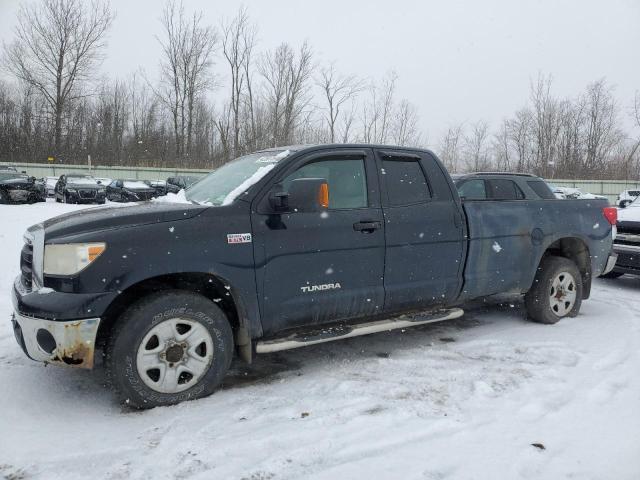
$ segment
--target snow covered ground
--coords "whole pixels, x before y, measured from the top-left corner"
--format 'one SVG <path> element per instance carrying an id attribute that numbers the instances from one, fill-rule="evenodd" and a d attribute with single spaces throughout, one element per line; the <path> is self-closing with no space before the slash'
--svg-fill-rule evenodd
<path id="1" fill-rule="evenodd" d="M 0 388 L 0 476 L 7 479 L 170 478 L 231 479 L 492 479 L 640 479 L 640 279 L 627 277 L 612 281 L 596 280 L 590 301 L 584 302 L 580 316 L 549 326 L 528 323 L 519 302 L 493 300 L 470 306 L 462 319 L 258 357 L 254 366 L 235 364 L 223 390 L 203 400 L 141 412 L 123 410 L 104 386 L 104 370 L 85 371 L 43 366 L 27 359 L 16 344 L 8 321 L 12 309 L 9 292 L 17 270 L 23 231 L 32 224 L 60 213 L 84 207 L 48 203 L 22 206 L 0 206 Z"/>

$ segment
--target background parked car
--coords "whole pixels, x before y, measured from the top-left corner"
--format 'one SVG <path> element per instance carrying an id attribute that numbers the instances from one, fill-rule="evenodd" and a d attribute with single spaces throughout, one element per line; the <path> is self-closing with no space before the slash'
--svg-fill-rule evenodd
<path id="1" fill-rule="evenodd" d="M 608 278 L 616 278 L 626 274 L 640 276 L 640 195 L 623 210 L 618 211 L 617 224 L 617 232 L 614 242 L 613 249 L 618 255 L 614 269 L 603 277 Z"/>
<path id="2" fill-rule="evenodd" d="M 168 192 L 167 180 L 151 180 L 149 181 L 145 181 L 156 191 L 155 196 L 162 196 L 167 194 Z"/>
<path id="3" fill-rule="evenodd" d="M 108 185 L 112 183 L 113 179 L 105 177 L 94 177 L 96 181 L 106 187 Z"/>
<path id="4" fill-rule="evenodd" d="M 187 188 L 199 180 L 200 180 L 200 177 L 194 176 L 177 176 L 173 177 L 169 177 L 167 180 L 167 191 L 171 193 L 176 193 L 183 189 Z"/>
<path id="5" fill-rule="evenodd" d="M 17 172 L 17 170 L 15 167 L 6 165 L 0 165 L 0 172 L 4 173 L 4 172 L 8 171 L 9 172 Z"/>
<path id="6" fill-rule="evenodd" d="M 616 204 L 617 203 L 620 208 L 624 208 L 636 200 L 636 198 L 640 197 L 640 190 L 625 190 L 618 195 Z"/>
<path id="7" fill-rule="evenodd" d="M 46 195 L 48 198 L 54 198 L 55 196 L 55 190 L 56 184 L 58 180 L 58 177 L 57 177 L 48 176 L 43 178 L 43 179 L 45 185 Z"/>
<path id="8" fill-rule="evenodd" d="M 136 180 L 118 179 L 112 181 L 107 187 L 107 197 L 110 201 L 119 202 L 136 202 L 149 200 L 156 196 L 156 190 L 146 182 L 141 180 Z"/>
<path id="9" fill-rule="evenodd" d="M 10 170 L 2 170 L 0 173 L 0 203 L 6 204 L 13 203 L 33 203 L 45 200 L 42 187 L 36 181 L 35 177 L 30 176 Z"/>
<path id="10" fill-rule="evenodd" d="M 106 196 L 106 187 L 98 183 L 94 177 L 87 175 L 61 175 L 56 184 L 55 191 L 55 198 L 57 202 L 70 203 L 93 203 L 104 204 Z"/>
<path id="11" fill-rule="evenodd" d="M 574 199 L 607 199 L 607 196 L 592 194 L 587 192 L 583 192 L 579 189 L 570 187 L 564 187 L 554 186 L 552 189 L 553 193 L 559 198 Z"/>

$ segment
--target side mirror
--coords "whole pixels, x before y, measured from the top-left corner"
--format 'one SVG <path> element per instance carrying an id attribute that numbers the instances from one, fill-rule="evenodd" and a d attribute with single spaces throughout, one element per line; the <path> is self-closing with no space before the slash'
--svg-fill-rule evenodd
<path id="1" fill-rule="evenodd" d="M 22 174 L 26 174 L 28 172 L 25 171 L 21 171 Z"/>
<path id="2" fill-rule="evenodd" d="M 329 188 L 326 180 L 319 178 L 302 178 L 293 180 L 290 185 L 288 191 L 282 191 L 281 188 L 274 191 L 270 198 L 270 203 L 276 212 L 319 212 L 328 208 L 329 204 Z"/>
<path id="3" fill-rule="evenodd" d="M 97 184 L 100 185 L 102 185 L 102 181 L 101 180 L 97 180 Z"/>

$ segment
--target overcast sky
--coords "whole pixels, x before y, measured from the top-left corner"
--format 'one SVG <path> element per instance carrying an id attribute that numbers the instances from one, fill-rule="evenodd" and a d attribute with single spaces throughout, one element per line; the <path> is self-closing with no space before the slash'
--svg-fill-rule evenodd
<path id="1" fill-rule="evenodd" d="M 259 30 L 259 50 L 272 48 L 282 42 L 298 45 L 307 39 L 314 50 L 318 61 L 335 61 L 341 71 L 375 79 L 394 69 L 399 74 L 398 94 L 414 103 L 419 109 L 422 124 L 431 145 L 449 124 L 484 119 L 494 125 L 524 104 L 528 95 L 529 81 L 540 72 L 553 75 L 556 94 L 575 95 L 591 81 L 604 77 L 616 87 L 616 94 L 625 115 L 635 91 L 640 88 L 640 0 L 523 0 L 441 1 L 375 0 L 325 0 L 312 2 L 291 0 L 253 0 L 237 1 L 184 0 L 188 10 L 203 10 L 208 21 L 216 26 L 224 18 L 232 17 L 240 5 L 245 5 Z M 117 16 L 110 34 L 108 52 L 102 70 L 111 76 L 124 77 L 142 66 L 149 72 L 156 72 L 160 49 L 155 35 L 159 34 L 162 2 L 158 0 L 111 0 Z M 16 11 L 22 0 L 0 0 L 0 39 L 11 40 Z M 217 70 L 225 68 L 219 58 Z"/>

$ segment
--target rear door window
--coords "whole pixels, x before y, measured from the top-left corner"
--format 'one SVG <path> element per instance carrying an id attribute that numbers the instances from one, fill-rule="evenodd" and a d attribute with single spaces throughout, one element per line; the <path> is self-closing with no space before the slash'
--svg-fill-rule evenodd
<path id="1" fill-rule="evenodd" d="M 431 195 L 425 175 L 418 159 L 410 159 L 398 158 L 393 160 L 384 159 L 382 162 L 382 173 L 387 192 L 389 203 L 392 206 L 399 206 L 423 203 L 430 199 Z"/>
<path id="2" fill-rule="evenodd" d="M 524 194 L 514 181 L 507 179 L 492 179 L 487 181 L 489 194 L 489 198 L 493 200 L 521 200 L 525 198 Z"/>
<path id="3" fill-rule="evenodd" d="M 533 180 L 531 181 L 527 181 L 528 186 L 542 199 L 555 199 L 555 196 L 546 182 L 539 180 Z"/>

